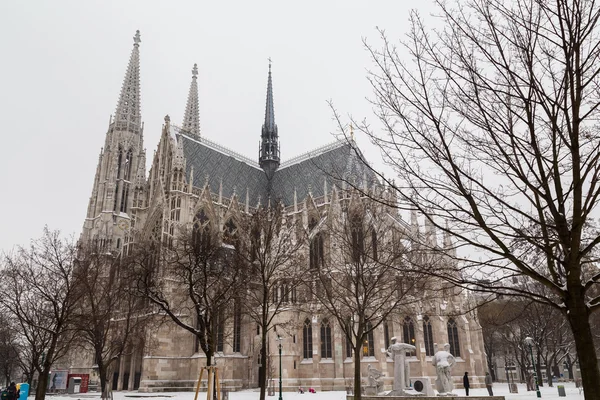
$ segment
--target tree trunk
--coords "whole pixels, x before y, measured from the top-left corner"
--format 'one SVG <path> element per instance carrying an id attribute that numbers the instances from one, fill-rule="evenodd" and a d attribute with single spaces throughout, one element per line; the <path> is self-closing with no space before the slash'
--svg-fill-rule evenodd
<path id="1" fill-rule="evenodd" d="M 107 385 L 106 368 L 102 367 L 99 366 L 98 371 L 100 380 L 100 384 L 101 398 L 106 398 L 105 395 L 107 392 Z"/>
<path id="2" fill-rule="evenodd" d="M 541 365 L 541 359 L 539 351 L 539 349 L 537 349 L 536 362 L 535 360 L 536 364 L 534 367 L 534 373 L 536 376 L 537 382 L 539 387 L 543 387 L 544 386 L 544 382 L 542 378 Z"/>
<path id="3" fill-rule="evenodd" d="M 546 362 L 546 369 L 548 386 L 551 387 L 553 387 L 552 376 L 553 375 L 551 366 L 547 365 L 550 363 Z"/>
<path id="4" fill-rule="evenodd" d="M 585 398 L 585 400 L 600 400 L 600 380 L 597 379 L 600 374 L 593 337 L 589 321 L 589 314 L 584 302 L 583 298 L 573 298 L 573 301 L 567 304 L 568 312 L 567 317 L 572 330 L 578 358 L 579 358 L 580 371 Z"/>
<path id="5" fill-rule="evenodd" d="M 261 329 L 261 342 L 260 355 L 261 363 L 259 369 L 259 378 L 260 396 L 260 400 L 265 400 L 266 394 L 266 376 L 267 366 L 266 353 L 267 341 L 266 330 L 264 326 Z"/>
<path id="6" fill-rule="evenodd" d="M 50 367 L 49 364 L 46 368 L 46 365 L 40 374 L 39 373 L 38 383 L 35 396 L 35 400 L 44 400 L 45 398 L 48 384 L 48 380 L 50 371 Z"/>
<path id="7" fill-rule="evenodd" d="M 108 372 L 107 367 L 104 363 L 101 358 L 97 358 L 98 372 L 100 380 L 100 384 L 101 398 L 105 399 L 108 398 L 109 393 L 108 392 L 108 384 L 107 379 L 108 381 Z"/>
<path id="8" fill-rule="evenodd" d="M 361 360 L 360 347 L 357 346 L 354 350 L 354 400 L 361 400 L 362 395 L 361 384 Z M 359 343 L 363 343 L 356 341 Z"/>
<path id="9" fill-rule="evenodd" d="M 572 363 L 570 357 L 570 356 L 567 352 L 566 357 L 567 366 L 568 374 L 568 378 L 569 380 L 573 380 L 573 368 Z"/>

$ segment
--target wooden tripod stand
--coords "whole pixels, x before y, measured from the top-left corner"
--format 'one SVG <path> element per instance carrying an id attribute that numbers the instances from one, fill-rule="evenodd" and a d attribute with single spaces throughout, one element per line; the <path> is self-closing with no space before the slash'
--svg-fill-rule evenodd
<path id="1" fill-rule="evenodd" d="M 217 400 L 221 400 L 221 394 L 219 377 L 218 370 L 217 366 L 205 366 L 201 368 L 200 373 L 196 389 L 194 400 L 198 400 L 198 396 L 204 372 L 206 370 L 208 374 L 207 388 L 207 395 L 206 400 L 213 400 L 213 392 L 215 388 L 213 386 L 213 382 L 216 381 Z"/>

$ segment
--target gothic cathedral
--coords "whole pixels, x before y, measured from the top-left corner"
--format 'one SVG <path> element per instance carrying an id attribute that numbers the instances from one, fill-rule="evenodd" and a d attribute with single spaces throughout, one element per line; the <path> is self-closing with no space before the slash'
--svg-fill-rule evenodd
<path id="1" fill-rule="evenodd" d="M 342 217 L 347 204 L 358 197 L 344 182 L 353 183 L 392 202 L 395 195 L 381 184 L 348 143 L 336 142 L 286 161 L 280 161 L 280 138 L 275 120 L 272 73 L 269 65 L 264 123 L 261 130 L 258 160 L 236 153 L 207 138 L 200 129 L 197 79 L 198 71 L 194 64 L 183 123 L 179 127 L 165 117 L 160 140 L 147 175 L 140 101 L 140 35 L 137 31 L 114 117 L 110 120 L 103 147 L 100 152 L 81 240 L 92 241 L 114 252 L 126 255 L 136 238 L 154 238 L 166 243 L 177 234 L 178 226 L 193 221 L 199 210 L 205 210 L 222 233 L 231 215 L 245 216 L 257 208 L 276 201 L 283 205 L 285 214 L 302 222 L 308 229 L 309 222 Z M 466 370 L 471 374 L 472 387 L 482 382 L 486 366 L 481 328 L 474 312 L 466 312 L 468 296 L 456 294 L 437 301 L 420 301 L 416 298 L 411 312 L 388 321 L 370 334 L 362 362 L 363 376 L 366 381 L 368 364 L 385 373 L 384 384 L 390 388 L 393 375 L 393 361 L 384 353 L 392 336 L 416 345 L 416 351 L 408 357 L 411 377 L 428 377 L 433 381 L 436 374 L 431 364 L 434 343 L 450 343 L 457 362 L 452 372 L 457 383 Z M 326 390 L 343 390 L 352 385 L 354 365 L 340 329 L 317 310 L 311 314 L 294 308 L 295 298 L 290 298 L 289 313 L 301 323 L 282 343 L 282 374 L 284 390 L 295 390 L 300 386 Z M 192 335 L 173 324 L 164 324 L 151 333 L 154 345 L 148 346 L 144 338 L 117 362 L 114 377 L 110 377 L 114 389 L 151 391 L 193 390 L 204 356 Z M 215 357 L 224 385 L 231 390 L 258 387 L 258 346 L 260 342 L 255 324 L 243 315 L 235 321 L 239 335 L 232 343 L 225 343 Z M 408 236 L 420 233 L 416 213 L 408 224 L 394 211 L 390 211 L 385 225 Z M 90 373 L 90 381 L 94 382 L 93 359 L 78 357 L 69 360 L 71 373 Z M 433 246 L 437 246 L 435 230 L 425 222 L 425 232 Z M 269 339 L 269 351 L 275 355 L 277 343 L 273 334 Z M 326 241 L 324 252 L 326 256 L 332 243 Z M 449 238 L 444 238 L 441 248 L 448 245 Z M 279 373 L 276 369 L 271 378 L 278 379 Z"/>

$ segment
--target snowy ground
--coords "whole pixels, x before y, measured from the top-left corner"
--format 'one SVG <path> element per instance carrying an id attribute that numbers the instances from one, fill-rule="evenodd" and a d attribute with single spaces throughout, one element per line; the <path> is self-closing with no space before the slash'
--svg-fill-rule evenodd
<path id="1" fill-rule="evenodd" d="M 192 392 L 160 393 L 116 392 L 114 392 L 114 400 L 193 400 L 195 395 Z M 303 394 L 288 392 L 283 393 L 283 400 L 345 400 L 346 392 L 337 391 L 335 392 L 319 392 L 315 394 L 311 394 L 307 393 Z M 495 383 L 493 389 L 495 395 L 505 396 L 507 400 L 536 400 L 536 392 L 527 392 L 525 384 L 518 384 L 519 394 L 510 394 L 506 383 Z M 87 394 L 73 395 L 48 395 L 49 400 L 89 400 L 99 398 L 99 395 L 92 393 Z M 256 390 L 245 390 L 247 391 L 234 392 L 230 393 L 229 400 L 257 400 L 260 393 Z M 583 393 L 580 394 L 574 383 L 559 383 L 565 386 L 567 397 L 564 399 L 571 400 L 575 400 L 584 399 Z M 549 387 L 545 386 L 540 388 L 542 395 L 542 399 L 559 399 L 556 382 L 554 387 Z M 470 396 L 488 396 L 487 391 L 484 387 L 483 389 L 470 389 Z M 465 396 L 464 389 L 456 389 L 454 392 L 459 396 Z M 278 393 L 274 396 L 268 396 L 266 400 L 278 400 Z M 205 400 L 207 395 L 200 393 L 197 400 Z"/>

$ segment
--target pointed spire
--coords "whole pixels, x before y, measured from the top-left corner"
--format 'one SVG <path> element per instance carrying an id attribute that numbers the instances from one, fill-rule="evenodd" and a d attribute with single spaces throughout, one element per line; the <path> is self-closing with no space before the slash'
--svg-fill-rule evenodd
<path id="1" fill-rule="evenodd" d="M 276 123 L 275 125 L 274 106 L 271 67 L 271 61 L 269 57 L 269 67 L 266 102 L 265 119 L 262 129 L 261 138 L 259 160 L 260 165 L 267 175 L 270 180 L 280 164 L 280 151 L 278 141 L 278 131 Z"/>
<path id="2" fill-rule="evenodd" d="M 297 191 L 295 186 L 294 188 L 294 195 L 293 199 L 294 203 L 294 212 L 297 213 L 298 211 L 297 195 Z"/>
<path id="3" fill-rule="evenodd" d="M 327 180 L 328 179 L 324 178 L 324 203 L 327 203 L 328 201 L 328 193 Z"/>
<path id="4" fill-rule="evenodd" d="M 134 43 L 118 102 L 114 120 L 114 125 L 116 130 L 127 131 L 134 133 L 140 133 L 142 127 L 141 120 L 140 91 L 140 70 L 139 47 L 141 41 L 139 29 L 134 37 Z"/>
<path id="5" fill-rule="evenodd" d="M 455 258 L 456 256 L 456 249 L 453 244 L 452 242 L 449 225 L 448 221 L 447 219 L 445 223 L 444 242 L 444 249 L 448 252 L 451 257 Z"/>
<path id="6" fill-rule="evenodd" d="M 418 240 L 419 232 L 419 225 L 417 215 L 417 211 L 415 208 L 411 209 L 411 234 L 413 238 L 414 242 Z"/>
<path id="7" fill-rule="evenodd" d="M 222 204 L 222 200 L 223 186 L 223 180 L 221 177 L 219 185 L 218 204 Z"/>
<path id="8" fill-rule="evenodd" d="M 193 193 L 194 175 L 194 168 L 192 164 L 190 171 L 189 180 L 189 185 L 188 187 L 190 195 L 192 193 Z"/>
<path id="9" fill-rule="evenodd" d="M 192 80 L 190 86 L 183 124 L 183 129 L 193 135 L 200 136 L 199 107 L 199 101 L 197 79 L 198 71 L 197 64 L 194 64 L 192 71 Z"/>
<path id="10" fill-rule="evenodd" d="M 245 208 L 245 212 L 248 213 L 249 213 L 249 188 L 247 187 L 246 193 Z"/>
<path id="11" fill-rule="evenodd" d="M 431 217 L 426 216 L 425 221 L 425 241 L 426 245 L 430 248 L 434 248 L 437 247 L 437 235 L 435 226 L 430 218 L 433 218 Z"/>
<path id="12" fill-rule="evenodd" d="M 265 119 L 264 126 L 268 131 L 272 132 L 276 129 L 274 112 L 273 89 L 272 84 L 271 61 L 269 57 L 269 69 L 268 76 L 267 95 L 266 102 Z"/>

